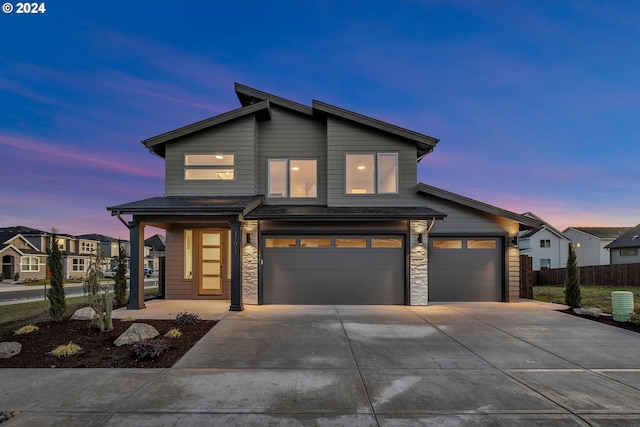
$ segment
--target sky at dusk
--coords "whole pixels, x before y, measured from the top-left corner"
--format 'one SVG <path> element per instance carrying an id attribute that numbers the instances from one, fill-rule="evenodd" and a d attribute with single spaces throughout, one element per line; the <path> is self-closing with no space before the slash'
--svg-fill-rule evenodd
<path id="1" fill-rule="evenodd" d="M 569 226 L 633 226 L 640 222 L 640 1 L 518 1 L 514 0 L 450 1 L 140 1 L 44 1 L 46 13 L 26 14 L 7 13 L 0 15 L 0 227 L 19 225 L 71 234 L 99 233 L 128 239 L 127 230 L 105 207 L 164 194 L 164 160 L 146 151 L 140 140 L 240 107 L 232 86 L 235 81 L 310 106 L 312 98 L 441 139 L 435 150 L 419 164 L 419 181 L 519 213 L 531 211 L 561 230 Z"/>

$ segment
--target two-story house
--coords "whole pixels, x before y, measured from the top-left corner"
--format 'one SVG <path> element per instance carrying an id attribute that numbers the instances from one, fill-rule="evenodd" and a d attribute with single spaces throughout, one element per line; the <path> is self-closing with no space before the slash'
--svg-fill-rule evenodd
<path id="1" fill-rule="evenodd" d="M 65 279 L 81 279 L 86 277 L 91 261 L 91 257 L 95 256 L 96 251 L 100 243 L 96 240 L 85 238 L 81 238 L 68 234 L 61 233 L 57 235 L 57 243 L 61 252 L 63 265 L 63 274 Z M 42 252 L 45 252 L 50 245 L 52 234 L 49 232 L 23 227 L 26 230 L 21 233 L 26 239 Z"/>
<path id="2" fill-rule="evenodd" d="M 117 262 L 117 258 L 119 254 L 119 247 L 121 246 L 124 248 L 126 256 L 129 257 L 129 243 L 127 240 L 123 240 L 100 234 L 84 234 L 76 237 L 83 239 L 90 239 L 99 242 L 99 246 L 105 257 L 105 261 L 102 267 L 104 269 L 112 269 L 116 268 Z"/>
<path id="3" fill-rule="evenodd" d="M 606 247 L 632 227 L 569 227 L 562 232 L 574 243 L 578 265 L 583 266 L 610 265 L 610 256 L 609 251 Z"/>
<path id="4" fill-rule="evenodd" d="M 417 182 L 417 164 L 435 148 L 438 139 L 314 100 L 307 106 L 236 83 L 235 88 L 241 108 L 141 141 L 152 153 L 166 159 L 165 195 L 106 208 L 115 216 L 129 215 L 131 254 L 130 309 L 144 308 L 142 273 L 144 258 L 144 227 L 148 225 L 166 230 L 166 299 L 230 299 L 230 310 L 242 310 L 243 304 L 389 304 L 425 305 L 431 301 L 517 301 L 519 296 L 519 253 L 516 239 L 521 228 L 541 227 L 537 220 Z"/>
<path id="5" fill-rule="evenodd" d="M 519 237 L 519 247 L 521 255 L 526 255 L 532 258 L 532 265 L 534 271 L 547 268 L 565 268 L 568 257 L 568 248 L 571 240 L 561 232 L 531 212 L 528 212 L 522 215 L 541 221 L 543 224 L 542 228 L 521 231 Z"/>
<path id="6" fill-rule="evenodd" d="M 640 223 L 624 233 L 614 241 L 605 246 L 605 248 L 610 251 L 610 264 L 625 264 L 640 263 Z"/>
<path id="7" fill-rule="evenodd" d="M 6 280 L 13 281 L 17 276 L 19 280 L 34 280 L 46 278 L 46 274 L 47 268 L 46 264 L 47 256 L 46 252 L 33 245 L 22 233 L 32 230 L 25 227 L 17 226 L 0 228 L 0 258 L 2 261 L 2 277 Z"/>

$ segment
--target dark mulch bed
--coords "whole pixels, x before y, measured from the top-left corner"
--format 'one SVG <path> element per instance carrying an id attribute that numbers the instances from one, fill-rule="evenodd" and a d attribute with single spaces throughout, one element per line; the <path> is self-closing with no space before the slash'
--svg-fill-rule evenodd
<path id="1" fill-rule="evenodd" d="M 559 310 L 559 311 L 590 320 L 629 330 L 635 332 L 640 332 L 640 324 L 637 324 L 629 322 L 619 322 L 614 320 L 610 317 L 606 317 L 602 316 L 597 318 L 592 317 L 578 314 L 574 313 L 572 309 L 567 309 L 563 310 Z"/>
<path id="2" fill-rule="evenodd" d="M 117 319 L 113 320 L 114 330 L 107 332 L 101 332 L 91 325 L 90 321 L 71 320 L 67 318 L 61 322 L 43 321 L 31 323 L 39 327 L 38 331 L 22 335 L 14 335 L 13 330 L 22 325 L 14 325 L 12 330 L 5 324 L 0 330 L 0 341 L 15 341 L 22 344 L 22 351 L 17 355 L 8 359 L 0 359 L 0 368 L 170 368 L 201 338 L 215 325 L 215 321 L 202 321 L 196 325 L 178 327 L 182 333 L 181 338 L 172 339 L 163 337 L 165 333 L 176 326 L 175 320 L 135 320 L 136 323 L 144 323 L 154 326 L 160 334 L 157 338 L 168 345 L 169 349 L 156 360 L 137 360 L 132 354 L 132 345 L 117 347 L 112 343 L 134 322 L 124 322 Z M 60 358 L 47 354 L 59 345 L 67 345 L 71 340 L 83 349 L 75 355 Z"/>

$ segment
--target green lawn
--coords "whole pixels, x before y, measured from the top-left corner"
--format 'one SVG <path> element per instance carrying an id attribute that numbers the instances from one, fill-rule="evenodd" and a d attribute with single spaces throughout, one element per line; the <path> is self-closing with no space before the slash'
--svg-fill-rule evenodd
<path id="1" fill-rule="evenodd" d="M 606 312 L 611 313 L 612 311 L 611 292 L 616 291 L 626 291 L 633 292 L 634 298 L 635 311 L 640 313 L 640 287 L 627 286 L 613 287 L 589 286 L 581 286 L 582 303 L 582 307 L 586 308 L 593 307 L 599 308 Z M 536 286 L 533 288 L 534 300 L 564 304 L 564 286 Z"/>
<path id="2" fill-rule="evenodd" d="M 44 299 L 40 301 L 26 302 L 0 306 L 0 324 L 2 324 L 24 319 L 28 319 L 43 314 L 49 313 L 49 301 Z M 71 297 L 66 297 L 68 312 L 70 315 L 77 309 L 89 305 L 88 298 L 86 295 Z M 158 288 L 145 288 L 145 297 L 154 297 L 157 292 Z"/>

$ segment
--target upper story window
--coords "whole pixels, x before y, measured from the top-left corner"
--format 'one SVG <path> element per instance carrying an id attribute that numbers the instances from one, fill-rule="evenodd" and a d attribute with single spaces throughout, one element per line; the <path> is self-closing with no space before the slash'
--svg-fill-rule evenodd
<path id="1" fill-rule="evenodd" d="M 317 160 L 291 159 L 268 159 L 268 197 L 276 198 L 280 197 L 303 198 L 313 198 L 317 197 Z"/>
<path id="2" fill-rule="evenodd" d="M 219 153 L 215 154 L 185 154 L 185 180 L 233 180 L 235 177 L 235 158 L 234 154 L 224 153 Z"/>
<path id="3" fill-rule="evenodd" d="M 638 254 L 638 248 L 627 248 L 623 249 L 620 249 L 620 256 L 637 256 Z"/>
<path id="4" fill-rule="evenodd" d="M 540 242 L 540 247 L 543 248 L 547 248 L 551 247 L 551 241 L 548 239 L 541 239 Z"/>
<path id="5" fill-rule="evenodd" d="M 91 253 L 95 251 L 96 249 L 96 243 L 94 242 L 90 242 L 82 241 L 81 244 L 81 252 L 84 253 Z"/>
<path id="6" fill-rule="evenodd" d="M 398 193 L 398 153 L 364 153 L 362 154 L 346 154 L 346 194 L 394 194 Z"/>

